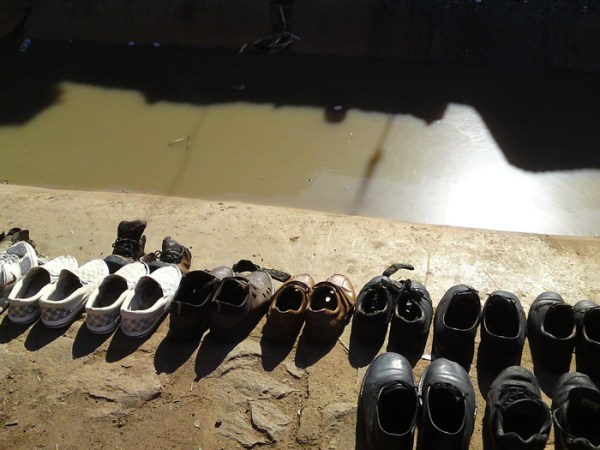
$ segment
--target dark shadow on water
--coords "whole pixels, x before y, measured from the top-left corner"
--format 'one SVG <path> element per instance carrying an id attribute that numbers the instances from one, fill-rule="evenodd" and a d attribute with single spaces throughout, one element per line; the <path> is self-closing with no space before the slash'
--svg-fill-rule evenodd
<path id="1" fill-rule="evenodd" d="M 167 335 L 160 343 L 156 350 L 154 357 L 154 365 L 157 373 L 173 373 L 186 362 L 197 349 L 202 336 L 198 336 L 188 341 L 180 341 L 171 338 Z"/>
<path id="2" fill-rule="evenodd" d="M 38 42 L 25 55 L 17 52 L 18 42 L 4 41 L 0 46 L 0 57 L 8 68 L 0 72 L 0 124 L 23 124 L 60 99 L 59 82 L 67 81 L 141 91 L 149 103 L 164 101 L 192 103 L 198 105 L 243 102 L 323 107 L 324 120 L 334 124 L 343 121 L 349 108 L 393 114 L 410 114 L 430 123 L 442 118 L 449 103 L 472 105 L 481 116 L 510 163 L 525 170 L 538 171 L 600 168 L 600 135 L 597 131 L 597 118 L 600 113 L 600 74 L 497 68 L 404 61 L 398 59 L 372 58 L 314 57 L 286 54 L 271 55 L 244 53 L 240 55 L 213 50 L 112 46 L 61 45 Z"/>
<path id="3" fill-rule="evenodd" d="M 261 352 L 261 358 L 262 366 L 265 371 L 270 372 L 276 368 L 281 362 L 283 362 L 290 353 L 294 345 L 294 341 L 284 342 L 274 342 L 266 338 L 262 335 L 260 340 Z"/>
<path id="4" fill-rule="evenodd" d="M 26 349 L 30 351 L 36 351 L 55 341 L 57 338 L 65 334 L 68 328 L 68 326 L 56 329 L 45 327 L 40 318 L 30 330 L 24 344 Z"/>
<path id="5" fill-rule="evenodd" d="M 26 332 L 33 324 L 33 323 L 22 325 L 15 324 L 10 321 L 5 315 L 0 324 L 0 344 L 5 344 L 17 338 Z"/>
<path id="6" fill-rule="evenodd" d="M 75 359 L 89 355 L 99 348 L 103 343 L 107 341 L 114 332 L 114 330 L 105 334 L 97 334 L 90 332 L 85 323 L 82 323 L 74 340 L 72 348 L 72 357 Z"/>

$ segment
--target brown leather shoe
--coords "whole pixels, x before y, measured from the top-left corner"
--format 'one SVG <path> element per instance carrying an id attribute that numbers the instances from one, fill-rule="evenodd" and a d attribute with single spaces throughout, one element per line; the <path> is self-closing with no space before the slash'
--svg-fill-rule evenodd
<path id="1" fill-rule="evenodd" d="M 170 236 L 166 236 L 163 240 L 162 245 L 162 251 L 157 252 L 158 260 L 151 261 L 147 261 L 151 272 L 152 272 L 158 268 L 167 265 L 175 265 L 179 268 L 183 275 L 186 275 L 190 269 L 192 257 L 190 250 L 186 247 L 180 244 Z"/>
<path id="2" fill-rule="evenodd" d="M 225 278 L 216 292 L 210 310 L 209 319 L 210 333 L 211 337 L 219 341 L 228 342 L 238 341 L 246 337 L 266 312 L 273 292 L 273 285 L 270 275 L 262 271 L 256 271 L 237 276 Z"/>
<path id="3" fill-rule="evenodd" d="M 337 274 L 330 276 L 326 281 L 318 283 L 314 286 L 313 290 L 305 315 L 305 332 L 309 340 L 316 342 L 326 342 L 337 338 L 341 333 L 352 316 L 356 299 L 355 293 L 352 285 L 350 281 L 345 275 Z"/>
<path id="4" fill-rule="evenodd" d="M 293 277 L 283 284 L 273 297 L 267 315 L 267 320 L 263 330 L 263 335 L 270 340 L 282 342 L 287 342 L 295 340 L 304 322 L 304 316 L 314 284 L 313 278 L 307 274 L 301 274 Z"/>

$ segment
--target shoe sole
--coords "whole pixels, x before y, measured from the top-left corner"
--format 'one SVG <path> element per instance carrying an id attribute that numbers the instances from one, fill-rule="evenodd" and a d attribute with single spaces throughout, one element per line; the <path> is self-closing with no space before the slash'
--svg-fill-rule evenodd
<path id="1" fill-rule="evenodd" d="M 128 337 L 133 338 L 141 338 L 145 337 L 153 332 L 156 328 L 161 319 L 162 319 L 166 313 L 157 318 L 146 330 L 140 331 L 130 331 L 125 329 L 122 324 L 120 328 L 121 332 Z"/>
<path id="2" fill-rule="evenodd" d="M 64 318 L 58 320 L 52 321 L 46 320 L 42 317 L 41 321 L 43 325 L 49 328 L 55 329 L 64 327 L 68 325 L 73 322 L 77 315 L 81 313 L 85 305 L 85 302 L 83 302 L 75 308 L 71 313 Z"/>
<path id="3" fill-rule="evenodd" d="M 104 334 L 108 334 L 115 330 L 118 326 L 120 322 L 120 316 L 118 316 L 115 320 L 105 326 L 99 327 L 90 326 L 88 322 L 86 322 L 86 326 L 88 330 L 89 331 L 94 334 L 102 335 Z"/>
<path id="4" fill-rule="evenodd" d="M 41 314 L 39 309 L 35 312 L 29 315 L 22 317 L 15 317 L 10 315 L 10 306 L 9 308 L 8 319 L 13 323 L 19 325 L 26 325 L 32 323 L 38 319 L 40 315 Z"/>

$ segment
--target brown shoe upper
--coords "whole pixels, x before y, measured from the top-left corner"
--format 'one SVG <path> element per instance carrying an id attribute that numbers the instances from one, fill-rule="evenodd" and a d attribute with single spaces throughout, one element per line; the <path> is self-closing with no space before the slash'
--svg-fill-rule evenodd
<path id="1" fill-rule="evenodd" d="M 336 274 L 329 277 L 327 281 L 317 283 L 314 287 L 305 315 L 305 332 L 310 340 L 316 342 L 326 342 L 338 337 L 341 332 L 352 316 L 356 299 L 354 289 L 350 281 L 346 276 L 340 274 Z"/>
<path id="2" fill-rule="evenodd" d="M 307 274 L 301 274 L 293 277 L 283 284 L 273 297 L 268 312 L 267 321 L 263 330 L 263 334 L 269 339 L 282 342 L 294 340 L 300 330 L 304 321 L 304 316 L 314 284 L 313 278 Z"/>
<path id="3" fill-rule="evenodd" d="M 265 312 L 272 294 L 272 281 L 269 275 L 261 271 L 257 271 L 238 276 L 225 278 L 216 293 L 214 300 L 211 305 L 210 324 L 211 331 L 236 333 L 236 328 L 243 328 L 248 322 L 252 322 L 257 316 L 262 316 Z"/>

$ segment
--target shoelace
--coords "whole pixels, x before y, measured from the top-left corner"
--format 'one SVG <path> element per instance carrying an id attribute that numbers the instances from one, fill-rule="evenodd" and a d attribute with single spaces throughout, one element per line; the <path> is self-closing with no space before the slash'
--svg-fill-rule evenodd
<path id="1" fill-rule="evenodd" d="M 18 262 L 20 258 L 16 255 L 5 253 L 0 253 L 0 264 L 7 263 L 11 263 Z"/>
<path id="2" fill-rule="evenodd" d="M 539 400 L 539 398 L 532 392 L 522 385 L 508 384 L 501 388 L 499 396 L 499 401 L 501 405 L 505 407 L 510 405 L 517 401 L 522 400 Z"/>
<path id="3" fill-rule="evenodd" d="M 139 252 L 139 242 L 135 240 L 127 238 L 117 238 L 111 246 L 115 249 L 115 253 L 124 256 L 135 257 Z"/>
<path id="4" fill-rule="evenodd" d="M 176 264 L 180 263 L 183 255 L 183 249 L 175 249 L 171 248 L 163 252 L 156 250 L 155 254 L 158 259 L 163 262 Z"/>

